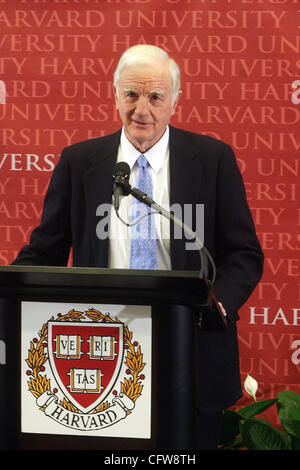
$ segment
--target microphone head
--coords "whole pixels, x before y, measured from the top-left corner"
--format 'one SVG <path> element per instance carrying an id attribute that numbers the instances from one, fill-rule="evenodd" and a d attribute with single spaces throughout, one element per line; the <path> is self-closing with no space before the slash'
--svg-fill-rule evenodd
<path id="1" fill-rule="evenodd" d="M 130 173 L 131 171 L 129 165 L 125 162 L 121 161 L 123 162 L 118 162 L 115 166 L 113 172 L 113 177 L 114 179 L 117 177 L 122 177 L 128 179 L 129 179 Z"/>
<path id="2" fill-rule="evenodd" d="M 114 191 L 115 193 L 120 190 L 122 195 L 127 196 L 129 193 L 131 188 L 129 182 L 130 173 L 131 171 L 129 165 L 125 162 L 118 162 L 115 166 L 113 171 Z"/>

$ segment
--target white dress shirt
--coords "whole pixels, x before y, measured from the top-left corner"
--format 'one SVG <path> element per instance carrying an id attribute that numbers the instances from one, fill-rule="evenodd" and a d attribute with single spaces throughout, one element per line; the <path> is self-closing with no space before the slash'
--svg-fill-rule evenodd
<path id="1" fill-rule="evenodd" d="M 159 141 L 149 150 L 143 154 L 147 159 L 149 163 L 149 169 L 152 180 L 153 190 L 153 200 L 167 210 L 169 210 L 169 130 L 167 126 L 166 131 Z M 113 208 L 112 208 L 110 224 L 109 257 L 109 262 L 108 266 L 111 268 L 126 269 L 130 268 L 130 248 L 131 244 L 130 233 L 130 227 L 128 227 L 119 220 Z M 171 269 L 170 252 L 170 225 L 168 219 L 158 214 L 156 214 L 155 219 L 157 238 L 158 269 L 162 269 L 167 270 Z M 127 138 L 123 128 L 117 158 L 117 162 L 124 161 L 130 166 L 131 172 L 129 182 L 133 188 L 136 184 L 139 168 L 136 161 L 141 153 L 131 144 Z M 121 197 L 119 210 L 119 214 L 122 219 L 130 224 L 131 216 L 131 208 L 133 196 Z"/>

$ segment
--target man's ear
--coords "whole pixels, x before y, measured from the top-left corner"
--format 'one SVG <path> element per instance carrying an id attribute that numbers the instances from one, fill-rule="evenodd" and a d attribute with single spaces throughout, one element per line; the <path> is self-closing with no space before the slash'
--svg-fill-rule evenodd
<path id="1" fill-rule="evenodd" d="M 115 87 L 113 88 L 114 92 L 115 103 L 117 110 L 118 108 L 118 100 L 117 91 Z"/>
<path id="2" fill-rule="evenodd" d="M 172 116 L 175 113 L 178 103 L 182 93 L 182 91 L 180 90 L 177 96 L 174 104 L 173 107 Z"/>

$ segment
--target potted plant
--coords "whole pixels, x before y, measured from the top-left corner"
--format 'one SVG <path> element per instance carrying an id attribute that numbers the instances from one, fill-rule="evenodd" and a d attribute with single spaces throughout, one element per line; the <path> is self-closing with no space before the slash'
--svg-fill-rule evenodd
<path id="1" fill-rule="evenodd" d="M 243 450 L 300 450 L 300 395 L 295 392 L 287 390 L 279 392 L 276 398 L 272 398 L 260 401 L 256 400 L 256 393 L 258 386 L 257 381 L 248 375 L 244 383 L 244 387 L 246 391 L 253 399 L 254 403 L 244 407 L 237 411 L 227 409 L 223 411 L 222 422 L 222 431 L 219 449 Z M 282 429 L 280 429 L 271 424 L 264 416 L 259 416 L 272 406 L 276 406 L 278 415 Z"/>

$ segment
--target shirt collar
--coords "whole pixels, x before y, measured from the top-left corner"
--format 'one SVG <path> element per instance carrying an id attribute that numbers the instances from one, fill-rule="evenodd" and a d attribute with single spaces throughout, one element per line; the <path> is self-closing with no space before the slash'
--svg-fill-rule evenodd
<path id="1" fill-rule="evenodd" d="M 158 173 L 162 166 L 168 149 L 169 141 L 169 126 L 167 126 L 166 131 L 157 143 L 146 152 L 144 154 L 155 173 Z M 133 167 L 137 159 L 141 153 L 130 143 L 126 136 L 123 127 L 121 137 L 121 149 L 123 160 L 127 162 L 132 170 Z"/>

